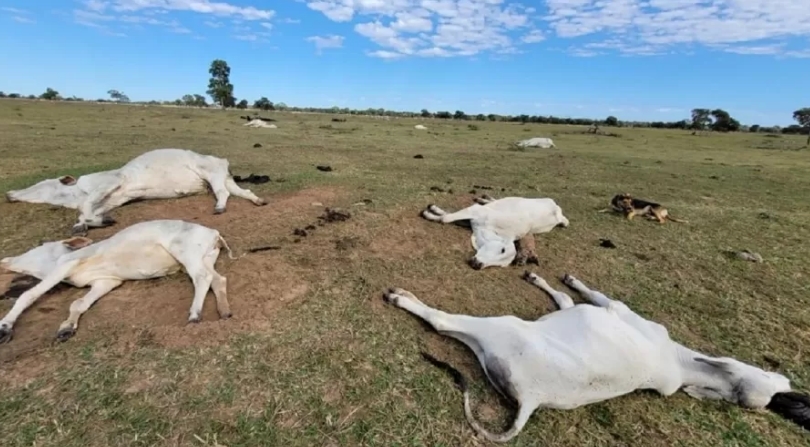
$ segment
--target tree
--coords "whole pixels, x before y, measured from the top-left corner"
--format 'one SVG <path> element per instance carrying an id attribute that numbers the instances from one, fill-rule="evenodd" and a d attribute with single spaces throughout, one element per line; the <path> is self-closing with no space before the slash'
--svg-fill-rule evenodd
<path id="1" fill-rule="evenodd" d="M 454 119 L 463 120 L 464 120 L 468 119 L 467 115 L 462 111 L 460 110 L 456 110 L 453 116 Z"/>
<path id="2" fill-rule="evenodd" d="M 243 99 L 237 103 L 236 108 L 241 109 L 247 109 L 248 107 L 248 101 L 245 99 Z"/>
<path id="3" fill-rule="evenodd" d="M 426 109 L 422 109 L 420 115 L 421 117 L 425 118 L 429 118 L 431 117 L 431 113 Z"/>
<path id="4" fill-rule="evenodd" d="M 486 121 L 486 116 L 483 114 L 479 114 L 474 118 L 478 121 Z"/>
<path id="5" fill-rule="evenodd" d="M 274 105 L 275 109 L 278 110 L 282 111 L 288 109 L 288 106 L 283 102 L 279 102 Z"/>
<path id="6" fill-rule="evenodd" d="M 209 71 L 212 77 L 209 79 L 208 90 L 205 92 L 211 97 L 214 102 L 219 104 L 224 108 L 235 102 L 233 95 L 233 86 L 230 82 L 229 78 L 230 72 L 230 68 L 225 60 L 215 59 L 211 64 Z"/>
<path id="7" fill-rule="evenodd" d="M 691 111 L 691 120 L 692 118 L 691 127 L 694 130 L 704 130 L 711 122 L 711 116 L 710 109 L 696 108 Z"/>
<path id="8" fill-rule="evenodd" d="M 130 100 L 127 95 L 126 95 L 122 92 L 113 89 L 108 91 L 108 95 L 110 95 L 111 99 L 112 99 L 118 102 L 126 103 L 130 102 Z"/>
<path id="9" fill-rule="evenodd" d="M 794 111 L 793 116 L 794 120 L 798 122 L 800 126 L 806 128 L 808 136 L 806 143 L 807 146 L 810 146 L 810 107 L 807 107 Z"/>
<path id="10" fill-rule="evenodd" d="M 42 99 L 49 100 L 54 100 L 59 99 L 59 95 L 58 91 L 55 90 L 49 87 L 48 87 L 44 93 L 40 95 L 41 100 Z"/>
<path id="11" fill-rule="evenodd" d="M 614 116 L 609 116 L 605 119 L 604 124 L 607 126 L 617 127 L 619 124 L 618 118 Z"/>
<path id="12" fill-rule="evenodd" d="M 261 97 L 260 99 L 255 101 L 253 105 L 253 108 L 259 109 L 267 111 L 268 110 L 274 110 L 274 104 L 265 97 Z"/>
<path id="13" fill-rule="evenodd" d="M 749 132 L 754 133 L 756 133 L 760 131 L 761 126 L 757 124 L 756 124 L 749 126 Z"/>
<path id="14" fill-rule="evenodd" d="M 711 125 L 711 129 L 715 131 L 723 132 L 738 131 L 740 127 L 740 123 L 738 121 L 731 117 L 729 113 L 722 109 L 716 109 L 711 111 L 711 115 L 714 119 L 714 121 Z"/>

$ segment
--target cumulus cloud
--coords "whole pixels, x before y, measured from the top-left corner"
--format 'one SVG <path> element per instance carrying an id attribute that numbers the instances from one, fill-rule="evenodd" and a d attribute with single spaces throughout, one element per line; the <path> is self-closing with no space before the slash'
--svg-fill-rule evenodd
<path id="1" fill-rule="evenodd" d="M 655 55 L 684 50 L 695 45 L 742 54 L 776 55 L 800 57 L 810 53 L 808 47 L 790 48 L 782 43 L 786 40 L 801 36 L 810 36 L 810 9 L 800 0 L 543 0 L 544 8 L 535 8 L 507 0 L 303 0 L 313 10 L 336 22 L 356 22 L 354 30 L 381 48 L 368 52 L 371 56 L 393 59 L 409 56 L 469 56 L 484 52 L 503 54 L 515 53 L 520 45 L 535 44 L 554 38 L 578 42 L 569 49 L 574 55 L 593 56 L 608 53 L 619 53 L 629 55 Z"/>
<path id="2" fill-rule="evenodd" d="M 113 29 L 114 25 L 127 24 L 137 26 L 146 25 L 160 27 L 177 34 L 193 34 L 191 30 L 184 26 L 176 19 L 164 19 L 172 12 L 190 12 L 222 19 L 229 19 L 236 25 L 234 37 L 240 40 L 253 41 L 265 41 L 273 25 L 268 21 L 275 16 L 275 11 L 262 9 L 252 6 L 240 6 L 224 2 L 208 0 L 81 0 L 82 8 L 73 10 L 74 21 L 79 24 L 96 28 L 106 33 L 116 33 Z M 220 28 L 225 25 L 219 20 L 206 20 L 202 23 L 211 28 Z M 257 23 L 257 29 L 238 25 L 245 22 Z"/>
<path id="3" fill-rule="evenodd" d="M 500 0 L 311 0 L 306 2 L 310 9 L 320 12 L 333 21 L 340 22 L 359 21 L 353 28 L 357 33 L 369 39 L 381 48 L 367 52 L 371 56 L 386 59 L 396 59 L 407 56 L 439 57 L 462 56 L 471 56 L 483 51 L 505 52 L 521 41 L 510 36 L 511 32 L 522 29 L 528 32 L 529 40 L 539 41 L 529 17 L 534 10 L 517 3 Z"/>
<path id="4" fill-rule="evenodd" d="M 311 42 L 315 45 L 317 52 L 320 53 L 323 49 L 336 48 L 340 48 L 343 46 L 344 38 L 343 36 L 335 35 L 327 35 L 325 36 L 311 36 L 305 39 L 306 41 Z"/>
<path id="5" fill-rule="evenodd" d="M 274 11 L 261 9 L 251 6 L 239 6 L 228 3 L 208 0 L 85 0 L 86 9 L 98 12 L 109 10 L 120 12 L 134 12 L 150 10 L 169 11 L 180 11 L 193 12 L 201 14 L 209 14 L 226 17 L 236 17 L 246 20 L 269 20 L 275 15 Z"/>

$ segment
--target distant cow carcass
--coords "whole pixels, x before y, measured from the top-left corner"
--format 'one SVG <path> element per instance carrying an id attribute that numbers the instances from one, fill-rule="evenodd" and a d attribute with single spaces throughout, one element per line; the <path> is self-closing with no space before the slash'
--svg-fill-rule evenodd
<path id="1" fill-rule="evenodd" d="M 222 247 L 226 248 L 231 259 L 235 259 L 229 247 L 218 231 L 198 224 L 177 220 L 156 220 L 138 223 L 126 228 L 107 239 L 96 243 L 86 237 L 73 237 L 69 239 L 45 243 L 18 256 L 0 259 L 0 268 L 38 278 L 41 282 L 21 295 L 10 310 L 0 321 L 0 343 L 9 341 L 12 336 L 12 328 L 19 316 L 39 298 L 62 281 L 77 287 L 90 286 L 89 293 L 71 303 L 69 317 L 59 327 L 57 338 L 63 342 L 75 334 L 80 316 L 99 299 L 128 280 L 141 280 L 162 277 L 184 270 L 192 278 L 194 294 L 188 318 L 189 322 L 199 322 L 204 300 L 209 289 L 213 289 L 220 318 L 230 318 L 231 312 L 227 298 L 226 279 L 215 271 L 214 266 Z"/>
<path id="2" fill-rule="evenodd" d="M 549 148 L 556 147 L 552 139 L 543 137 L 536 137 L 532 138 L 518 142 L 517 146 L 526 148 L 531 147 L 537 147 L 545 149 Z"/>
<path id="3" fill-rule="evenodd" d="M 413 127 L 417 130 L 427 130 L 427 127 L 423 125 L 419 124 L 418 124 Z"/>
<path id="4" fill-rule="evenodd" d="M 104 227 L 116 223 L 106 213 L 131 201 L 139 199 L 160 199 L 180 197 L 204 192 L 210 187 L 216 197 L 215 214 L 225 212 L 228 198 L 232 195 L 249 200 L 258 206 L 267 204 L 264 200 L 258 197 L 249 190 L 240 188 L 234 181 L 229 171 L 229 163 L 226 159 L 197 153 L 189 150 L 168 148 L 149 151 L 133 159 L 118 169 L 93 173 L 74 178 L 68 175 L 53 179 L 46 179 L 26 189 L 7 192 L 6 197 L 11 202 L 47 203 L 79 210 L 80 214 L 77 222 L 73 227 L 74 234 L 84 234 L 90 227 Z"/>

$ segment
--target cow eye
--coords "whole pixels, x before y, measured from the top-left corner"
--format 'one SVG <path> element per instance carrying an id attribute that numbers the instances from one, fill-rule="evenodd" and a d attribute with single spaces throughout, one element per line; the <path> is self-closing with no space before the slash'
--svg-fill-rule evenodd
<path id="1" fill-rule="evenodd" d="M 505 252 L 505 248 L 502 248 L 501 253 L 502 254 L 506 253 Z"/>

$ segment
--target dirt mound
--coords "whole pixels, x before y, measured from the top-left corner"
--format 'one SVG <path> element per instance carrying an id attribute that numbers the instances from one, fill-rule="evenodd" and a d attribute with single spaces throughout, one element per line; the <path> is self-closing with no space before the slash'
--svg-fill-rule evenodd
<path id="1" fill-rule="evenodd" d="M 300 246 L 284 241 L 279 250 L 250 254 L 237 260 L 229 260 L 223 251 L 216 265 L 218 272 L 227 278 L 228 295 L 233 315 L 230 320 L 219 320 L 211 291 L 205 301 L 200 324 L 186 324 L 193 295 L 193 285 L 185 273 L 152 280 L 127 282 L 101 299 L 81 318 L 79 329 L 73 340 L 80 342 L 99 338 L 99 334 L 114 335 L 117 342 L 126 345 L 147 343 L 168 346 L 219 344 L 237 332 L 259 330 L 272 325 L 275 313 L 283 306 L 307 293 L 310 287 L 302 267 L 296 267 L 288 261 L 290 252 Z M 103 239 L 136 222 L 154 219 L 181 219 L 199 223 L 219 230 L 238 257 L 250 248 L 288 237 L 291 227 L 316 218 L 325 211 L 322 207 L 312 206 L 313 202 L 331 203 L 342 194 L 335 188 L 314 188 L 271 198 L 268 205 L 259 207 L 238 198 L 230 198 L 226 213 L 213 215 L 214 198 L 210 195 L 194 196 L 179 199 L 146 201 L 123 207 L 113 213 L 118 222 L 115 226 L 91 231 L 88 236 L 95 240 Z M 89 288 L 80 289 L 69 287 L 42 297 L 21 316 L 15 325 L 14 338 L 8 345 L 0 345 L 0 365 L 53 344 L 59 324 L 67 317 L 70 303 L 88 292 Z M 8 287 L 15 275 L 3 272 L 0 276 L 0 286 Z M 0 313 L 5 313 L 12 304 L 11 299 L 0 305 Z"/>

